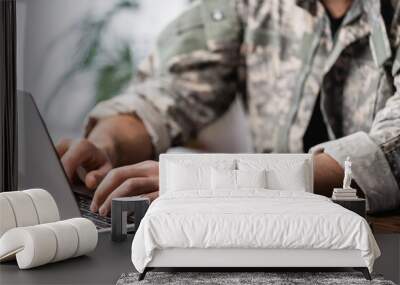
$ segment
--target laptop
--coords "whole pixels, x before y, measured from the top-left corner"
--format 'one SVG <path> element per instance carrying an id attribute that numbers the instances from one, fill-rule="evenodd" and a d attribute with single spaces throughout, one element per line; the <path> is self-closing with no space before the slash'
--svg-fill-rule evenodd
<path id="1" fill-rule="evenodd" d="M 43 119 L 31 94 L 24 92 L 18 91 L 17 101 L 18 115 L 18 189 L 39 188 L 44 189 L 51 193 L 57 204 L 60 212 L 61 219 L 67 219 L 77 217 L 84 217 L 93 221 L 99 231 L 106 231 L 111 229 L 111 217 L 102 217 L 96 213 L 92 213 L 89 209 L 92 197 L 94 192 L 86 188 L 82 185 L 71 185 L 67 177 Z M 134 229 L 133 218 L 129 216 L 128 221 L 128 229 Z"/>

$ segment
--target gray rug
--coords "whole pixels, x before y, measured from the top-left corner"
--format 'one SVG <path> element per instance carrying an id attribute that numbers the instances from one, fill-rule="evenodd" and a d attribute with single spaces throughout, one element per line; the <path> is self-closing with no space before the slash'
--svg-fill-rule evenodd
<path id="1" fill-rule="evenodd" d="M 134 273 L 122 274 L 116 285 L 129 285 L 138 284 L 142 285 L 149 284 L 155 284 L 159 285 L 166 284 L 178 285 L 189 284 L 220 284 L 224 285 L 243 284 L 283 284 L 287 285 L 298 284 L 326 284 L 330 285 L 337 284 L 372 284 L 381 285 L 386 284 L 394 285 L 395 283 L 384 280 L 381 276 L 372 275 L 373 281 L 366 280 L 361 273 L 357 272 L 268 272 L 148 272 L 144 280 L 138 282 L 138 273 Z"/>

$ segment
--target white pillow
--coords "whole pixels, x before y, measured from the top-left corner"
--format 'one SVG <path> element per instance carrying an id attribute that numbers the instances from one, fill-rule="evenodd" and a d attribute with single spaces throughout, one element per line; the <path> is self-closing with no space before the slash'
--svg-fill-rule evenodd
<path id="1" fill-rule="evenodd" d="M 259 170 L 266 169 L 267 173 L 267 188 L 273 190 L 303 191 L 309 191 L 312 181 L 309 181 L 310 171 L 306 160 L 284 160 L 266 161 L 260 160 L 238 160 L 238 170 Z"/>
<path id="2" fill-rule="evenodd" d="M 199 190 L 203 190 L 210 189 L 211 185 L 210 172 L 211 168 L 204 166 L 187 166 L 170 162 L 168 165 L 167 189 L 170 191 L 176 191 Z"/>
<path id="3" fill-rule="evenodd" d="M 238 189 L 243 188 L 267 188 L 267 172 L 264 168 L 263 170 L 235 170 L 236 176 L 237 187 Z"/>
<path id="4" fill-rule="evenodd" d="M 269 171 L 267 175 L 268 177 L 268 188 L 275 190 L 301 191 L 306 192 L 308 183 L 307 184 L 308 179 L 307 179 L 305 174 L 304 165 L 301 167 L 294 168 L 289 171 L 284 171 L 277 169 L 273 169 Z"/>
<path id="5" fill-rule="evenodd" d="M 231 191 L 237 190 L 245 188 L 247 189 L 252 188 L 266 188 L 267 184 L 266 171 L 264 170 L 232 170 L 218 169 L 212 168 L 211 173 L 212 189 L 220 191 L 222 190 Z"/>
<path id="6" fill-rule="evenodd" d="M 227 190 L 229 191 L 236 190 L 236 170 L 217 169 L 213 168 L 212 168 L 211 172 L 212 190 Z"/>
<path id="7" fill-rule="evenodd" d="M 211 168 L 222 169 L 235 169 L 236 161 L 232 159 L 228 160 L 216 160 L 212 161 L 205 159 L 174 159 L 166 162 L 166 187 L 167 191 L 185 191 L 189 190 L 206 191 L 211 191 Z"/>

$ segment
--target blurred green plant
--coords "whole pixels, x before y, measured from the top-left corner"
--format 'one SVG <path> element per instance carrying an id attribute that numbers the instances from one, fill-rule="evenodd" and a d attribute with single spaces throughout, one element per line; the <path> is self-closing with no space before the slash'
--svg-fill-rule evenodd
<path id="1" fill-rule="evenodd" d="M 101 16 L 85 15 L 81 22 L 73 26 L 72 30 L 78 30 L 80 34 L 80 38 L 77 47 L 77 53 L 70 69 L 65 72 L 61 79 L 56 85 L 44 109 L 49 110 L 52 103 L 58 96 L 63 86 L 73 78 L 79 74 L 87 72 L 93 72 L 95 77 L 95 99 L 96 103 L 100 101 L 108 99 L 118 94 L 129 82 L 132 78 L 134 73 L 134 58 L 130 47 L 131 41 L 122 40 L 116 44 L 115 48 L 112 52 L 104 46 L 104 38 L 106 31 L 110 24 L 117 15 L 124 11 L 137 9 L 139 5 L 137 0 L 118 0 L 112 7 Z"/>

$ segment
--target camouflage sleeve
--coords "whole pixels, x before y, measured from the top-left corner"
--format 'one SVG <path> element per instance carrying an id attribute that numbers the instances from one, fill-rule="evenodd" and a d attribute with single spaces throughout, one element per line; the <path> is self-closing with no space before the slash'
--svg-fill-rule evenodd
<path id="1" fill-rule="evenodd" d="M 100 118 L 121 114 L 135 114 L 142 120 L 151 137 L 156 154 L 163 152 L 172 145 L 179 145 L 196 135 L 198 131 L 215 120 L 225 112 L 233 101 L 236 94 L 241 37 L 241 23 L 239 19 L 237 6 L 234 1 L 216 0 L 203 0 L 194 3 L 162 32 L 158 39 L 156 49 L 152 56 L 141 66 L 136 79 L 126 93 L 97 105 L 89 115 L 86 127 L 86 135 L 91 130 Z"/>
<path id="2" fill-rule="evenodd" d="M 377 113 L 369 133 L 359 132 L 343 138 L 316 146 L 311 151 L 321 148 L 343 165 L 345 158 L 349 155 L 354 162 L 353 165 L 353 171 L 354 179 L 366 195 L 368 208 L 370 212 L 376 212 L 400 208 L 400 191 L 399 187 L 400 183 L 400 47 L 393 65 L 392 73 L 394 78 L 395 94 L 386 101 L 385 107 Z"/>

